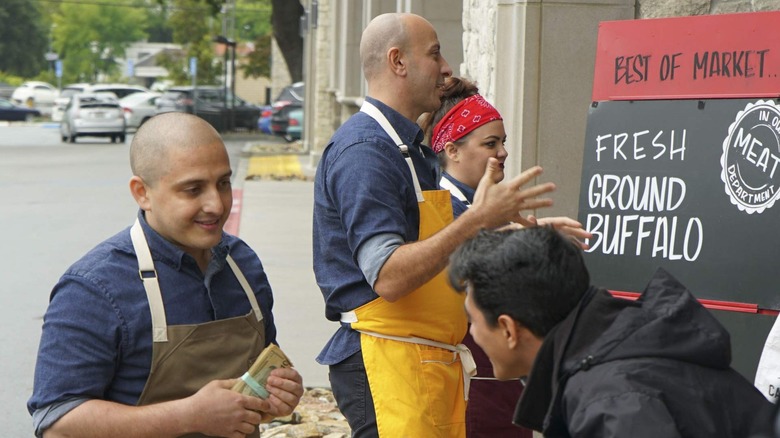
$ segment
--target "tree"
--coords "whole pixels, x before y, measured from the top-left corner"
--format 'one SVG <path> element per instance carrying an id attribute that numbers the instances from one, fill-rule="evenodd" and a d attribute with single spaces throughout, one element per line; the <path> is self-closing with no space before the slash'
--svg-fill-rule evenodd
<path id="1" fill-rule="evenodd" d="M 275 38 L 286 63 L 293 82 L 298 82 L 303 80 L 303 40 L 299 33 L 299 23 L 300 17 L 305 12 L 299 0 L 272 0 L 272 16 L 271 21 Z"/>
<path id="2" fill-rule="evenodd" d="M 44 55 L 48 47 L 47 39 L 49 32 L 38 8 L 27 0 L 3 0 L 0 4 L 0 71 L 24 77 L 33 77 L 46 67 L 46 61 Z"/>
<path id="3" fill-rule="evenodd" d="M 220 63 L 214 61 L 213 37 L 217 35 L 215 23 L 213 17 L 214 9 L 212 4 L 213 0 L 173 0 L 174 9 L 169 18 L 170 27 L 173 28 L 173 41 L 183 45 L 186 53 L 185 59 L 172 56 L 163 56 L 157 61 L 168 69 L 170 79 L 179 84 L 191 82 L 188 70 L 188 59 L 194 56 L 197 60 L 197 83 L 202 84 L 214 84 L 222 72 Z M 203 11 L 197 14 L 196 11 Z"/>
<path id="4" fill-rule="evenodd" d="M 119 71 L 114 58 L 124 57 L 125 48 L 133 42 L 143 39 L 146 35 L 143 31 L 145 16 L 144 10 L 130 7 L 120 7 L 104 4 L 91 4 L 61 3 L 59 13 L 54 16 L 54 47 L 63 61 L 63 78 L 67 81 L 96 81 L 101 74 L 110 75 Z"/>

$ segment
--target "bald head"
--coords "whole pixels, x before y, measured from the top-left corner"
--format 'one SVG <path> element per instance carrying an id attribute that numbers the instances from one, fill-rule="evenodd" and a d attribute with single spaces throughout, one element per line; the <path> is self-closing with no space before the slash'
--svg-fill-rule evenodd
<path id="1" fill-rule="evenodd" d="M 174 148 L 189 149 L 218 142 L 224 146 L 221 138 L 215 129 L 204 120 L 191 114 L 176 112 L 171 112 L 154 116 L 142 125 L 136 133 L 130 147 L 130 162 L 133 175 L 140 177 L 147 184 L 154 186 L 161 176 L 166 174 L 173 163 L 169 163 L 167 152 Z"/>
<path id="2" fill-rule="evenodd" d="M 367 80 L 373 79 L 382 69 L 385 64 L 387 52 L 395 46 L 403 51 L 408 47 L 409 40 L 408 23 L 414 20 L 428 21 L 417 15 L 406 13 L 387 13 L 375 17 L 368 25 L 363 32 L 360 45 L 360 54 L 363 71 Z"/>

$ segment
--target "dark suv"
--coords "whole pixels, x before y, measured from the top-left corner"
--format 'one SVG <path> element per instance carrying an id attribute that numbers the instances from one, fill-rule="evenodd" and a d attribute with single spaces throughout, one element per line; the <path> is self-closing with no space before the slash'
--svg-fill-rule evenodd
<path id="1" fill-rule="evenodd" d="M 276 135 L 283 136 L 287 136 L 287 128 L 289 124 L 289 112 L 294 109 L 298 109 L 303 107 L 304 95 L 304 82 L 298 82 L 284 88 L 280 93 L 272 105 L 271 126 L 271 131 Z"/>
<path id="2" fill-rule="evenodd" d="M 237 97 L 232 96 L 229 89 L 227 92 L 227 108 L 224 88 L 219 86 L 198 86 L 196 90 L 191 86 L 177 86 L 170 88 L 156 100 L 156 113 L 173 112 L 182 112 L 193 113 L 207 121 L 216 129 L 221 132 L 229 129 L 231 125 L 230 113 L 231 99 L 233 99 L 234 121 L 233 126 L 237 128 L 245 128 L 251 130 L 256 130 L 259 117 L 261 111 L 259 107 L 250 104 Z"/>

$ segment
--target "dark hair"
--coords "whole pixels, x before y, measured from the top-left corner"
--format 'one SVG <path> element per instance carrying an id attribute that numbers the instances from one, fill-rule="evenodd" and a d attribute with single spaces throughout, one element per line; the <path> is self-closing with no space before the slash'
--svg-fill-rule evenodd
<path id="1" fill-rule="evenodd" d="M 450 283 L 461 292 L 468 286 L 471 299 L 484 314 L 486 322 L 494 327 L 500 314 L 508 315 L 527 328 L 535 335 L 542 338 L 574 309 L 590 285 L 589 274 L 585 265 L 581 249 L 567 237 L 552 228 L 540 226 L 508 231 L 482 231 L 475 237 L 464 243 L 451 257 L 449 269 Z"/>
<path id="2" fill-rule="evenodd" d="M 425 141 L 430 145 L 432 141 L 433 129 L 438 122 L 457 104 L 468 97 L 479 94 L 479 90 L 475 82 L 472 82 L 467 79 L 458 77 L 448 77 L 442 89 L 443 91 L 440 108 L 434 112 L 425 113 L 420 120 L 420 125 L 425 135 Z M 446 166 L 445 154 L 439 152 L 439 162 L 442 167 Z M 456 144 L 460 143 L 466 140 L 468 135 L 457 141 Z"/>

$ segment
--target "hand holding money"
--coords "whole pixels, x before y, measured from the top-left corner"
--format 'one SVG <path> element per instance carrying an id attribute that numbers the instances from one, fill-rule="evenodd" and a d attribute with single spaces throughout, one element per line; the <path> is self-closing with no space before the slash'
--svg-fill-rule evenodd
<path id="1" fill-rule="evenodd" d="M 243 375 L 231 389 L 242 394 L 258 397 L 264 399 L 268 398 L 269 394 L 266 388 L 267 380 L 272 370 L 279 368 L 289 368 L 293 366 L 290 360 L 276 344 L 271 344 L 263 350 L 263 351 L 247 372 Z"/>

